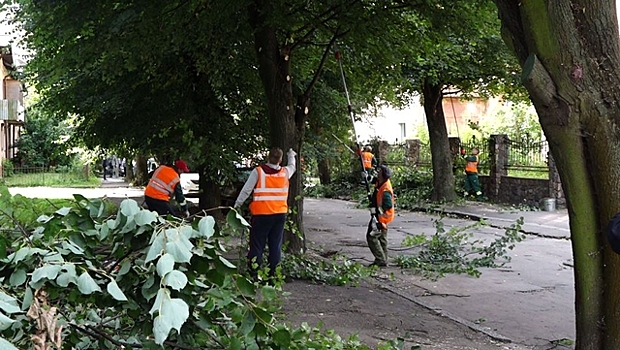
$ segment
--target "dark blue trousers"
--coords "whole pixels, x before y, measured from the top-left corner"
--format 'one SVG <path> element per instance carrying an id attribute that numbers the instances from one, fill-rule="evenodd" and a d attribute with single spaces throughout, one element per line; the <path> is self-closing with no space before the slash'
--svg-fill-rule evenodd
<path id="1" fill-rule="evenodd" d="M 268 244 L 269 252 L 268 260 L 271 275 L 275 274 L 275 270 L 281 259 L 281 252 L 284 227 L 286 219 L 286 214 L 275 214 L 271 215 L 256 215 L 251 217 L 250 244 L 248 255 L 248 263 L 251 264 L 254 258 L 259 267 L 263 264 L 263 254 L 266 244 Z"/>

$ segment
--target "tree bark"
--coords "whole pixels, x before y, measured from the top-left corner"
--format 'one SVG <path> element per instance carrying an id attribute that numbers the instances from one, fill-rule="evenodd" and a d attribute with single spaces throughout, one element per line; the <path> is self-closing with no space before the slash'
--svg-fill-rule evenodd
<path id="1" fill-rule="evenodd" d="M 318 169 L 320 184 L 323 185 L 327 185 L 331 183 L 330 164 L 328 159 L 320 159 L 318 162 Z"/>
<path id="2" fill-rule="evenodd" d="M 452 156 L 450 149 L 447 127 L 445 121 L 445 116 L 442 105 L 442 85 L 425 82 L 423 89 L 424 109 L 428 126 L 432 158 L 433 176 L 433 189 L 431 197 L 431 201 L 452 201 L 456 199 L 455 186 Z"/>
<path id="3" fill-rule="evenodd" d="M 258 70 L 265 92 L 269 122 L 269 138 L 271 147 L 280 147 L 286 153 L 289 148 L 294 148 L 300 155 L 300 149 L 303 139 L 303 134 L 298 133 L 299 129 L 296 125 L 296 110 L 300 109 L 307 114 L 306 106 L 295 106 L 290 73 L 290 49 L 286 46 L 280 48 L 275 29 L 269 22 L 269 18 L 273 11 L 272 4 L 267 0 L 255 0 L 249 8 L 249 18 L 250 24 L 254 30 L 254 42 L 258 63 Z M 296 229 L 287 229 L 284 238 L 287 251 L 293 253 L 301 253 L 305 251 L 305 243 L 302 218 L 303 208 L 303 202 L 301 198 L 301 189 L 300 162 L 297 158 L 297 172 L 290 180 L 289 195 L 289 207 L 291 211 L 288 220 L 293 222 Z"/>
<path id="4" fill-rule="evenodd" d="M 199 182 L 198 186 L 200 190 L 199 195 L 199 209 L 211 209 L 221 206 L 222 200 L 220 184 L 212 180 L 208 175 L 209 168 L 205 165 L 198 166 Z M 219 221 L 224 219 L 223 211 L 219 210 L 209 210 L 209 214 Z"/>
<path id="5" fill-rule="evenodd" d="M 606 0 L 592 1 L 522 1 L 496 0 L 503 26 L 503 38 L 519 59 L 523 69 L 523 81 L 530 94 L 559 172 L 568 207 L 574 260 L 577 350 L 620 349 L 620 284 L 620 259 L 609 247 L 602 232 L 612 216 L 620 210 L 620 194 L 618 188 L 620 181 L 620 106 L 620 46 L 615 1 Z"/>
<path id="6" fill-rule="evenodd" d="M 134 185 L 139 186 L 143 186 L 147 184 L 149 179 L 148 180 L 147 158 L 143 154 L 139 154 L 135 157 L 136 163 L 136 172 L 134 175 Z"/>

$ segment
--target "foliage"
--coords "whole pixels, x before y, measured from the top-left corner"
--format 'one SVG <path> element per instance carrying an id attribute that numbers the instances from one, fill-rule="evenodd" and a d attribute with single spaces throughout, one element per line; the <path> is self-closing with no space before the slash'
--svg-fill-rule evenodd
<path id="1" fill-rule="evenodd" d="M 18 150 L 15 161 L 24 166 L 31 167 L 66 166 L 70 165 L 74 156 L 71 146 L 68 141 L 73 132 L 69 124 L 64 120 L 55 115 L 50 115 L 38 106 L 33 106 L 28 111 L 28 118 L 23 131 L 20 136 L 16 145 Z"/>
<path id="2" fill-rule="evenodd" d="M 252 154 L 264 146 L 264 139 L 255 137 L 262 109 L 257 94 L 257 78 L 251 64 L 253 59 L 251 44 L 244 39 L 231 37 L 240 23 L 235 21 L 225 28 L 213 16 L 236 17 L 236 12 L 224 6 L 212 11 L 201 1 L 171 1 L 164 6 L 141 0 L 95 3 L 82 7 L 80 2 L 48 3 L 26 0 L 7 1 L 13 4 L 15 24 L 26 33 L 24 42 L 34 53 L 24 71 L 24 79 L 35 87 L 42 96 L 41 106 L 47 110 L 76 116 L 77 138 L 91 148 L 100 147 L 122 154 L 135 150 L 160 156 L 183 157 L 192 163 L 207 164 L 217 169 L 230 169 L 233 160 Z M 207 174 L 216 178 L 216 171 Z"/>
<path id="3" fill-rule="evenodd" d="M 447 231 L 441 219 L 434 221 L 436 233 L 429 238 L 424 235 L 419 235 L 408 237 L 402 242 L 403 246 L 419 249 L 412 255 L 399 255 L 396 259 L 397 265 L 405 269 L 410 269 L 430 279 L 437 279 L 449 273 L 466 273 L 471 276 L 480 276 L 480 268 L 489 268 L 500 267 L 511 260 L 507 253 L 513 249 L 515 244 L 523 240 L 526 236 L 519 232 L 523 223 L 523 218 L 520 218 L 506 230 L 504 235 L 487 244 L 479 239 L 472 239 L 473 233 L 467 231 L 473 228 L 480 227 L 484 223 L 478 223 L 464 227 L 454 227 Z"/>
<path id="4" fill-rule="evenodd" d="M 348 199 L 361 200 L 365 199 L 367 194 L 364 185 L 361 184 L 361 177 L 357 179 L 349 173 L 344 176 L 340 176 L 335 179 L 333 179 L 331 183 L 326 185 L 318 184 L 305 188 L 305 196 L 308 197 L 337 198 L 344 198 Z"/>
<path id="5" fill-rule="evenodd" d="M 404 209 L 412 209 L 418 207 L 420 203 L 427 201 L 430 199 L 432 191 L 433 177 L 432 171 L 423 168 L 399 167 L 394 169 L 393 170 L 393 175 L 391 179 L 394 190 L 395 191 L 397 208 Z"/>
<path id="6" fill-rule="evenodd" d="M 496 118 L 488 119 L 486 123 L 473 125 L 472 129 L 479 130 L 483 135 L 488 136 L 492 134 L 504 134 L 508 136 L 510 140 L 521 140 L 526 138 L 533 141 L 541 141 L 543 136 L 542 129 L 536 113 L 530 105 L 522 102 L 520 103 L 509 104 L 508 108 L 504 108 L 496 112 Z"/>
<path id="7" fill-rule="evenodd" d="M 330 259 L 320 258 L 322 257 L 307 254 L 301 255 L 292 255 L 288 254 L 283 257 L 281 264 L 282 273 L 291 278 L 309 280 L 316 283 L 341 286 L 343 285 L 356 284 L 362 279 L 371 275 L 371 270 L 358 263 L 354 263 L 346 258 L 336 254 L 332 255 Z"/>
<path id="8" fill-rule="evenodd" d="M 10 177 L 14 175 L 14 166 L 12 161 L 8 159 L 4 158 L 2 161 L 2 173 L 3 177 Z"/>
<path id="9" fill-rule="evenodd" d="M 278 290 L 270 286 L 258 286 L 236 272 L 236 267 L 224 258 L 219 231 L 212 217 L 205 217 L 191 223 L 163 218 L 140 208 L 134 200 L 123 200 L 115 216 L 106 217 L 107 204 L 100 200 L 90 200 L 76 194 L 74 203 L 37 218 L 35 227 L 27 227 L 23 222 L 32 222 L 32 215 L 25 217 L 17 208 L 28 205 L 28 199 L 19 196 L 11 197 L 5 187 L 1 198 L 5 209 L 3 225 L 18 226 L 20 230 L 8 232 L 2 245 L 0 275 L 3 281 L 3 289 L 0 293 L 0 341 L 5 349 L 28 348 L 42 349 L 46 346 L 75 349 L 127 347 L 153 349 L 192 348 L 352 349 L 369 349 L 354 337 L 343 339 L 333 332 L 306 326 L 291 328 L 279 323 L 276 317 Z M 228 216 L 228 225 L 238 229 L 248 224 L 232 210 Z M 395 342 L 382 345 L 381 349 L 397 349 Z"/>

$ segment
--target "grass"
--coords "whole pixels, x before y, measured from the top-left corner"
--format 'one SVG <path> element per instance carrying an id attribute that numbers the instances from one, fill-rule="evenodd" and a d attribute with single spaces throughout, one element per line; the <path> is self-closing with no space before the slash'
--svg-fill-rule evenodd
<path id="1" fill-rule="evenodd" d="M 549 179 L 549 175 L 548 171 L 525 170 L 510 169 L 508 171 L 508 176 L 511 177 L 527 178 L 544 179 Z"/>
<path id="2" fill-rule="evenodd" d="M 3 184 L 8 187 L 33 187 L 37 186 L 60 187 L 75 187 L 92 188 L 100 186 L 101 182 L 99 178 L 92 176 L 86 178 L 82 172 L 71 172 L 63 173 L 47 172 L 45 173 L 30 173 L 22 174 L 16 173 L 10 176 L 0 179 Z"/>

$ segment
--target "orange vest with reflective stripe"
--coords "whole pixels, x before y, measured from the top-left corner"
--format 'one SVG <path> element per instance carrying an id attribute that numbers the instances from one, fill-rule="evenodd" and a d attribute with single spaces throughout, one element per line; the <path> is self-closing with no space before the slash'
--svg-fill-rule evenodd
<path id="1" fill-rule="evenodd" d="M 392 198 L 392 208 L 388 209 L 378 216 L 379 222 L 386 224 L 390 223 L 394 218 L 395 210 L 394 212 L 395 203 L 395 199 L 391 183 L 388 178 L 381 186 L 378 190 L 377 197 L 377 207 L 381 207 L 383 199 L 384 192 L 389 192 Z"/>
<path id="2" fill-rule="evenodd" d="M 147 196 L 154 199 L 168 201 L 170 197 L 174 192 L 175 186 L 180 182 L 180 178 L 177 172 L 173 168 L 163 165 L 155 170 L 145 190 L 145 196 Z"/>
<path id="3" fill-rule="evenodd" d="M 266 174 L 260 166 L 256 168 L 258 173 L 257 183 L 253 191 L 253 201 L 250 203 L 249 208 L 252 215 L 267 215 L 288 213 L 288 203 L 287 205 L 289 185 L 288 173 L 282 168 L 277 173 L 271 174 Z"/>
<path id="4" fill-rule="evenodd" d="M 361 154 L 363 165 L 365 169 L 369 169 L 372 168 L 372 162 L 373 154 L 370 152 L 365 151 L 361 153 Z"/>
<path id="5" fill-rule="evenodd" d="M 472 156 L 476 158 L 476 160 L 475 162 L 471 161 L 467 161 L 465 171 L 469 173 L 477 173 L 478 156 Z"/>

